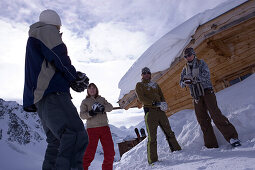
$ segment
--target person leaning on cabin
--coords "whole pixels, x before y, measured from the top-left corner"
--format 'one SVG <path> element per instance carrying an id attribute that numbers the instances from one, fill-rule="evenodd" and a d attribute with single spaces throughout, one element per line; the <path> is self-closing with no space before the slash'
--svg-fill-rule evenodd
<path id="1" fill-rule="evenodd" d="M 46 134 L 46 140 L 48 144 L 46 150 L 42 168 L 44 170 L 48 169 L 69 170 L 73 168 L 82 169 L 82 160 L 85 149 L 88 143 L 88 138 L 87 133 L 75 107 L 71 101 L 70 88 L 78 92 L 82 92 L 87 88 L 89 80 L 84 73 L 78 72 L 77 73 L 68 56 L 66 47 L 62 40 L 60 32 L 61 22 L 59 15 L 54 10 L 45 10 L 40 13 L 39 21 L 30 26 L 29 35 L 27 42 L 25 64 L 25 78 L 23 98 L 23 109 L 28 112 L 37 112 L 42 123 L 43 128 Z"/>
<path id="2" fill-rule="evenodd" d="M 114 146 L 112 138 L 110 129 L 108 124 L 108 120 L 106 112 L 110 112 L 113 110 L 113 106 L 109 103 L 108 103 L 106 99 L 100 96 L 99 93 L 97 86 L 93 83 L 90 83 L 87 90 L 87 94 L 86 98 L 82 101 L 80 108 L 80 115 L 81 119 L 87 119 L 86 126 L 89 137 L 89 143 L 84 155 L 83 162 L 83 166 L 84 170 L 88 170 L 88 168 L 93 160 L 95 155 L 99 139 L 102 145 L 104 153 L 104 160 L 102 166 L 102 170 L 112 170 L 113 168 L 114 154 L 115 156 Z"/>
<path id="3" fill-rule="evenodd" d="M 137 95 L 138 99 L 143 105 L 144 110 L 145 114 L 145 122 L 147 130 L 148 135 L 147 152 L 148 163 L 151 164 L 154 162 L 158 161 L 157 148 L 157 127 L 160 126 L 164 133 L 166 137 L 166 139 L 172 152 L 174 151 L 181 150 L 181 148 L 177 141 L 174 133 L 171 129 L 168 118 L 167 117 L 165 113 L 168 107 L 160 87 L 159 87 L 157 83 L 151 81 L 151 73 L 149 68 L 145 67 L 142 70 L 142 82 L 138 82 L 136 85 L 135 91 Z"/>
<path id="4" fill-rule="evenodd" d="M 218 143 L 211 124 L 211 119 L 227 141 L 234 147 L 241 145 L 238 138 L 238 134 L 235 128 L 229 121 L 222 113 L 217 104 L 216 97 L 214 93 L 210 79 L 210 73 L 209 69 L 207 65 L 204 61 L 197 58 L 195 52 L 193 48 L 186 48 L 184 54 L 184 56 L 187 62 L 185 66 L 182 71 L 181 75 L 180 86 L 183 88 L 187 86 L 189 87 L 192 98 L 193 96 L 194 102 L 193 100 L 197 120 L 200 125 L 203 135 L 204 139 L 204 143 L 207 148 L 219 148 Z M 209 110 L 210 116 L 207 114 Z"/>

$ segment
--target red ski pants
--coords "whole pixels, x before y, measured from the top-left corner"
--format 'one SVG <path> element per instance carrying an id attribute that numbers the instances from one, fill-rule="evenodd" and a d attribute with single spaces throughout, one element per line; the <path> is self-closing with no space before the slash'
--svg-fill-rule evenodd
<path id="1" fill-rule="evenodd" d="M 113 164 L 115 152 L 114 151 L 114 146 L 112 138 L 110 128 L 107 126 L 103 126 L 105 127 L 88 128 L 87 130 L 89 138 L 89 143 L 86 149 L 83 159 L 83 166 L 84 170 L 88 170 L 88 168 L 93 160 L 95 155 L 99 139 L 100 139 L 104 153 L 104 160 L 102 166 L 102 170 L 112 170 L 113 168 Z"/>

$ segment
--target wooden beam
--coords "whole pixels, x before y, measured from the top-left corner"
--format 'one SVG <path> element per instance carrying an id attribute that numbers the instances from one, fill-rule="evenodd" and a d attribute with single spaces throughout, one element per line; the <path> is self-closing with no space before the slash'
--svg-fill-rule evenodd
<path id="1" fill-rule="evenodd" d="M 208 38 L 221 32 L 226 30 L 230 28 L 238 25 L 241 24 L 241 23 L 253 18 L 254 16 L 255 18 L 255 11 L 247 15 L 233 21 L 219 28 L 218 30 L 214 31 L 211 32 L 205 35 L 205 38 Z"/>

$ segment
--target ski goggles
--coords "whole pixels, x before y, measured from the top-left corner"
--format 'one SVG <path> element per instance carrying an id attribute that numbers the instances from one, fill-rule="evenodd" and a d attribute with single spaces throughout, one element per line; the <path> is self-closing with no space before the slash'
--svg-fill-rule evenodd
<path id="1" fill-rule="evenodd" d="M 152 73 L 150 72 L 146 71 L 148 72 L 142 72 L 143 75 L 150 74 Z"/>
<path id="2" fill-rule="evenodd" d="M 192 53 L 189 53 L 185 55 L 184 58 L 187 58 L 193 55 Z"/>

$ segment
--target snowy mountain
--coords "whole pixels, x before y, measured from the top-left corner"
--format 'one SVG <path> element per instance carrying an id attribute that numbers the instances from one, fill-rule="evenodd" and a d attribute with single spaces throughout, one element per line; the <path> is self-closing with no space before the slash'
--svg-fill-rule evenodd
<path id="1" fill-rule="evenodd" d="M 12 101 L 5 101 L 0 98 L 0 148 L 1 152 L 0 165 L 0 170 L 17 170 L 34 169 L 35 167 L 39 167 L 35 169 L 39 169 L 41 163 L 43 158 L 44 152 L 46 146 L 45 139 L 45 135 L 43 131 L 39 117 L 36 113 L 28 113 L 23 110 L 21 105 L 16 102 Z"/>
<path id="2" fill-rule="evenodd" d="M 239 138 L 242 143 L 242 147 L 232 148 L 226 141 L 213 123 L 215 133 L 220 147 L 216 149 L 208 149 L 203 146 L 203 136 L 199 126 L 195 117 L 195 114 L 193 110 L 184 110 L 177 113 L 170 117 L 169 118 L 170 124 L 176 135 L 178 141 L 182 147 L 182 151 L 171 153 L 163 133 L 159 127 L 158 130 L 157 142 L 159 161 L 153 166 L 149 166 L 147 162 L 147 139 L 140 143 L 136 147 L 124 154 L 119 162 L 115 163 L 115 169 L 120 170 L 161 169 L 159 170 L 181 169 L 185 170 L 192 169 L 223 169 L 228 170 L 255 169 L 255 109 L 255 73 L 243 81 L 221 91 L 216 94 L 219 107 L 224 115 L 227 116 L 230 121 L 235 127 L 239 134 Z"/>
<path id="3" fill-rule="evenodd" d="M 39 118 L 36 113 L 28 113 L 24 111 L 23 112 L 22 106 L 15 102 L 7 102 L 2 99 L 0 99 L 0 140 L 3 140 L 7 142 L 20 145 L 33 144 L 40 142 L 45 138 L 45 134 L 44 136 L 43 131 Z"/>

